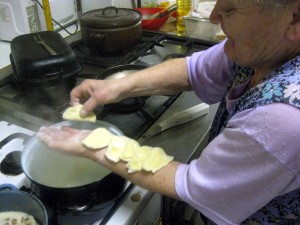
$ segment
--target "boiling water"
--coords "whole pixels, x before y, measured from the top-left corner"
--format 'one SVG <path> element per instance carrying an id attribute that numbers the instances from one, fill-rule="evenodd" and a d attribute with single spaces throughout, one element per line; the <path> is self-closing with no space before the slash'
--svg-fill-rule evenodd
<path id="1" fill-rule="evenodd" d="M 27 163 L 29 176 L 35 181 L 46 186 L 61 188 L 70 187 L 75 187 L 80 186 L 94 182 L 99 180 L 108 175 L 111 171 L 103 167 L 95 162 L 85 158 L 78 157 L 66 155 L 50 150 L 44 147 L 39 150 L 34 152 L 28 159 L 30 163 Z"/>

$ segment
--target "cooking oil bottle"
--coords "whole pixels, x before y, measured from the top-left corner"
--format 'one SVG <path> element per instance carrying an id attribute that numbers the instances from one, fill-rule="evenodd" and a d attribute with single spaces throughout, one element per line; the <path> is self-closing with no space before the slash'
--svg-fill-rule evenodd
<path id="1" fill-rule="evenodd" d="M 184 16 L 186 16 L 190 14 L 191 8 L 192 5 L 191 0 L 176 0 L 177 8 L 177 14 L 176 27 L 178 32 L 180 33 L 184 33 L 185 31 Z"/>

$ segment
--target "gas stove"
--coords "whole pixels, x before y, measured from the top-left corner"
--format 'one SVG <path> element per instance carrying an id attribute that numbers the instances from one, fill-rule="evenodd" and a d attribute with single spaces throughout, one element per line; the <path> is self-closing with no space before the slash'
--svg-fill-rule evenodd
<path id="1" fill-rule="evenodd" d="M 69 96 L 61 96 L 63 100 L 51 105 L 42 102 L 38 103 L 30 101 L 18 89 L 12 80 L 11 75 L 0 81 L 0 159 L 1 167 L 7 168 L 5 161 L 9 162 L 11 167 L 20 169 L 17 164 L 21 153 L 28 139 L 33 136 L 38 129 L 44 125 L 49 125 L 62 121 L 62 113 L 69 105 Z M 165 34 L 155 33 L 144 31 L 141 42 L 129 51 L 109 54 L 103 54 L 90 49 L 83 45 L 80 39 L 71 42 L 70 45 L 76 54 L 81 65 L 81 71 L 76 75 L 77 85 L 85 79 L 101 79 L 102 72 L 115 66 L 122 65 L 136 65 L 148 67 L 172 58 L 184 57 L 190 55 L 194 52 L 206 49 L 215 43 L 184 37 Z M 55 217 L 55 223 L 63 225 L 66 224 L 137 224 L 145 219 L 150 220 L 153 224 L 158 222 L 160 213 L 160 197 L 156 194 L 150 193 L 142 188 L 129 183 L 121 196 L 115 203 L 105 210 L 101 212 L 97 210 L 79 215 L 70 217 L 62 215 L 59 222 Z M 127 136 L 139 140 L 147 130 L 168 108 L 177 99 L 180 94 L 168 96 L 156 96 L 146 97 L 141 105 L 132 110 L 118 111 L 120 110 L 112 110 L 105 106 L 99 106 L 96 110 L 97 119 L 107 122 L 116 126 Z M 0 174 L 0 184 L 5 183 L 10 183 L 16 186 L 20 189 L 28 191 L 27 188 L 25 175 L 19 171 L 15 174 L 4 174 L 1 169 Z M 134 193 L 140 196 L 139 201 L 133 201 L 131 197 Z"/>

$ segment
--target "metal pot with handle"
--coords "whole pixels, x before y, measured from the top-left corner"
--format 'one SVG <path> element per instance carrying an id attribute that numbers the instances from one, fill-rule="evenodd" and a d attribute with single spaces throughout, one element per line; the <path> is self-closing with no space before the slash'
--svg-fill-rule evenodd
<path id="1" fill-rule="evenodd" d="M 26 213 L 26 214 L 31 216 L 35 219 L 38 224 L 43 225 L 48 225 L 48 217 L 46 209 L 40 200 L 33 195 L 29 193 L 19 190 L 18 189 L 18 188 L 13 185 L 9 184 L 4 184 L 0 185 L 0 213 L 9 212 L 13 212 Z"/>
<path id="2" fill-rule="evenodd" d="M 111 204 L 115 199 L 121 195 L 125 188 L 127 181 L 114 173 L 91 160 L 81 157 L 67 155 L 51 150 L 44 144 L 40 141 L 38 137 L 34 136 L 27 143 L 22 153 L 21 159 L 22 167 L 27 178 L 29 187 L 34 194 L 48 207 L 61 213 L 68 214 L 75 214 L 79 212 L 89 211 L 95 204 L 99 208 L 103 208 Z M 116 135 L 124 135 L 119 129 L 109 123 L 98 121 L 96 123 L 84 122 L 65 121 L 52 125 L 59 127 L 64 125 L 79 129 L 92 130 L 101 127 L 106 128 Z"/>
<path id="3" fill-rule="evenodd" d="M 133 9 L 109 7 L 102 9 L 98 9 L 87 12 L 80 16 L 81 35 L 83 43 L 87 46 L 95 50 L 102 52 L 114 52 L 130 48 L 138 44 L 140 41 L 142 33 L 142 17 L 141 13 Z"/>

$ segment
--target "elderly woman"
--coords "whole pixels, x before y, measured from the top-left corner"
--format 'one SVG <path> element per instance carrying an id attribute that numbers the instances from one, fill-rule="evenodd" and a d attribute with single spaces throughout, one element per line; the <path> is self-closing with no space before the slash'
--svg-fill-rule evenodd
<path id="1" fill-rule="evenodd" d="M 193 90 L 206 104 L 221 102 L 211 129 L 211 140 L 198 159 L 186 164 L 173 161 L 154 174 L 142 172 L 128 173 L 123 162 L 113 163 L 106 159 L 105 154 L 106 149 L 90 151 L 77 142 L 72 142 L 72 137 L 80 135 L 82 131 L 66 128 L 59 130 L 50 127 L 41 130 L 38 135 L 51 147 L 63 152 L 91 158 L 134 183 L 154 191 L 185 201 L 205 215 L 211 224 L 300 224 L 300 131 L 299 127 L 300 121 L 300 44 L 300 0 L 218 0 L 211 14 L 211 22 L 220 24 L 228 38 L 223 42 L 205 51 L 194 53 L 191 57 L 171 60 L 118 80 L 91 80 L 85 81 L 71 92 L 71 103 L 82 102 L 84 106 L 81 113 L 84 117 L 99 104 L 104 104 L 118 101 L 128 97 L 148 95 L 171 94 L 180 91 Z"/>

